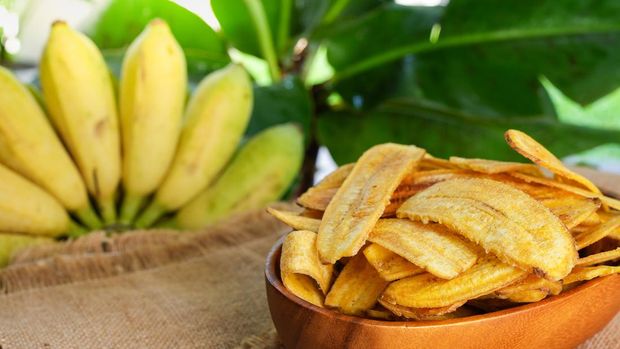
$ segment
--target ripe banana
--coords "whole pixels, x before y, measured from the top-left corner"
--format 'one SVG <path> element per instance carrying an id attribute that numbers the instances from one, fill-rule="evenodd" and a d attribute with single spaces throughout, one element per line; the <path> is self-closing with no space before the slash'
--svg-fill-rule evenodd
<path id="1" fill-rule="evenodd" d="M 184 229 L 195 229 L 207 226 L 232 213 L 263 207 L 267 204 L 279 199 L 294 179 L 301 165 L 304 154 L 303 135 L 297 127 L 291 124 L 286 124 L 272 127 L 260 133 L 248 141 L 241 149 L 231 163 L 212 186 L 205 190 L 186 205 L 179 210 L 172 224 Z"/>
<path id="2" fill-rule="evenodd" d="M 53 195 L 67 210 L 72 211 L 79 217 L 82 222 L 92 228 L 98 228 L 102 225 L 90 205 L 86 189 L 82 179 L 75 165 L 70 158 L 39 105 L 28 89 L 24 86 L 6 69 L 0 67 L 0 137 L 0 161 L 12 169 L 39 185 Z"/>
<path id="3" fill-rule="evenodd" d="M 136 226 L 143 228 L 152 225 L 163 213 L 179 208 L 208 186 L 229 160 L 233 154 L 245 130 L 251 113 L 253 100 L 251 83 L 246 72 L 241 66 L 233 64 L 207 76 L 198 86 L 188 105 L 178 147 L 171 166 L 153 201 L 136 221 Z"/>
<path id="4" fill-rule="evenodd" d="M 115 222 L 115 195 L 120 177 L 120 146 L 116 104 L 110 75 L 100 52 L 90 39 L 69 27 L 65 22 L 57 21 L 52 26 L 51 32 L 41 60 L 40 75 L 44 98 L 52 120 L 76 162 L 89 191 L 96 199 L 105 223 Z"/>
<path id="5" fill-rule="evenodd" d="M 73 229 L 68 214 L 57 200 L 45 191 L 23 177 L 4 166 L 0 164 L 0 231 L 49 236 L 54 237 Z"/>
<path id="6" fill-rule="evenodd" d="M 37 245 L 54 243 L 53 239 L 45 237 L 21 235 L 5 233 L 0 233 L 0 267 L 6 266 L 9 262 L 14 254 L 27 247 Z"/>
<path id="7" fill-rule="evenodd" d="M 150 22 L 146 28 L 130 46 L 125 56 L 122 69 L 120 88 L 120 114 L 123 149 L 122 177 L 125 195 L 121 211 L 121 221 L 126 224 L 131 224 L 145 197 L 157 189 L 171 163 L 179 136 L 186 93 L 187 78 L 185 57 L 181 48 L 172 34 L 166 22 L 157 19 Z"/>

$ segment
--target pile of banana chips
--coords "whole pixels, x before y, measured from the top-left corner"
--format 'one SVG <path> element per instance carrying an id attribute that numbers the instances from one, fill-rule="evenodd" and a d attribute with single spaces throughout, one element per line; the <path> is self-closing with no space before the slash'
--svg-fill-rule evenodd
<path id="1" fill-rule="evenodd" d="M 294 229 L 284 240 L 280 262 L 281 278 L 286 288 L 298 297 L 315 305 L 334 309 L 346 314 L 390 320 L 400 319 L 433 320 L 468 316 L 541 300 L 560 293 L 586 280 L 620 272 L 620 201 L 606 196 L 589 180 L 565 167 L 554 155 L 525 133 L 511 129 L 504 134 L 508 144 L 534 164 L 528 164 L 453 157 L 447 160 L 433 157 L 420 148 L 411 145 L 383 144 L 370 148 L 355 163 L 342 166 L 297 199 L 303 209 L 298 212 L 269 209 L 271 214 Z M 546 176 L 541 168 L 550 171 L 554 176 Z"/>

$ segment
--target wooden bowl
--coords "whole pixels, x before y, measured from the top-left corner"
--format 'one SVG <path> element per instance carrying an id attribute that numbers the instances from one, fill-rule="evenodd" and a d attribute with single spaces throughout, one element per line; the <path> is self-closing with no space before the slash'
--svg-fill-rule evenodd
<path id="1" fill-rule="evenodd" d="M 405 322 L 381 321 L 350 316 L 315 306 L 296 297 L 285 288 L 280 279 L 279 263 L 282 243 L 282 238 L 272 249 L 267 257 L 265 274 L 267 296 L 272 319 L 281 340 L 286 348 L 324 348 L 354 348 L 358 349 L 373 348 L 460 348 L 512 348 L 543 348 L 547 349 L 575 347 L 602 329 L 620 310 L 620 275 L 614 275 L 592 280 L 560 295 L 551 297 L 542 301 L 492 313 L 450 320 Z"/>

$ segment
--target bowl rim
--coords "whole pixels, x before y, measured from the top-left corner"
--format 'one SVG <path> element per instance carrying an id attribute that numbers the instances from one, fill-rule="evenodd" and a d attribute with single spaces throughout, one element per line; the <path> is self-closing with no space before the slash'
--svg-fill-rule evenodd
<path id="1" fill-rule="evenodd" d="M 539 309 L 550 307 L 556 304 L 566 302 L 570 299 L 591 288 L 596 287 L 601 284 L 612 278 L 618 278 L 620 275 L 609 275 L 584 282 L 584 283 L 558 295 L 549 297 L 541 301 L 526 304 L 507 309 L 476 315 L 453 319 L 439 320 L 415 321 L 392 321 L 364 318 L 343 314 L 331 309 L 316 306 L 296 296 L 286 289 L 281 280 L 278 272 L 281 249 L 284 239 L 288 233 L 286 233 L 276 241 L 270 250 L 266 258 L 265 267 L 265 278 L 268 283 L 289 300 L 304 308 L 328 317 L 335 318 L 342 321 L 347 322 L 370 326 L 395 327 L 417 327 L 421 328 L 444 327 L 447 325 L 460 325 L 473 323 L 511 316 L 529 311 L 534 308 Z"/>

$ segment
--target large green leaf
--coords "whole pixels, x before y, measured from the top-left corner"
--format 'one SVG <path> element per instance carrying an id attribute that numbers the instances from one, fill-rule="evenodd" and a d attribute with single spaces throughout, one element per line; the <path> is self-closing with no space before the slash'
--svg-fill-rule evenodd
<path id="1" fill-rule="evenodd" d="M 304 131 L 306 141 L 310 140 L 311 115 L 312 111 L 312 103 L 308 92 L 301 81 L 297 77 L 288 76 L 278 83 L 270 86 L 258 86 L 254 88 L 254 104 L 252 116 L 248 127 L 247 134 L 252 135 L 268 127 L 279 124 L 289 122 L 297 123 Z"/>
<path id="2" fill-rule="evenodd" d="M 416 102 L 411 100 L 395 100 L 386 103 L 371 111 L 365 112 L 336 112 L 320 116 L 318 123 L 319 140 L 328 147 L 334 158 L 339 164 L 354 161 L 370 146 L 385 142 L 395 142 L 418 145 L 436 156 L 447 157 L 452 155 L 523 161 L 522 157 L 508 147 L 504 141 L 503 134 L 507 129 L 513 128 L 522 130 L 538 140 L 558 156 L 564 156 L 592 148 L 601 144 L 617 142 L 620 138 L 620 131 L 611 131 L 567 125 L 548 118 L 492 118 L 462 113 L 433 104 Z"/>
<path id="3" fill-rule="evenodd" d="M 390 48 L 406 45 L 411 42 L 428 41 L 432 25 L 437 22 L 443 9 L 439 7 L 412 7 L 389 4 L 369 13 L 362 17 L 344 23 L 337 27 L 325 41 L 328 54 L 328 60 L 336 72 L 345 71 L 352 64 L 366 57 L 379 55 Z M 352 78 L 338 80 L 334 87 L 349 103 L 357 108 L 370 107 L 387 97 L 410 95 L 414 92 L 416 84 L 414 70 L 417 64 L 413 55 L 372 68 Z"/>
<path id="4" fill-rule="evenodd" d="M 241 51 L 258 57 L 262 57 L 257 31 L 253 23 L 254 20 L 247 6 L 245 0 L 211 0 L 212 9 L 220 24 L 222 32 L 231 45 Z M 260 0 L 265 13 L 270 31 L 271 38 L 276 48 L 284 44 L 279 42 L 278 33 L 282 13 L 280 5 L 281 0 Z"/>
<path id="5" fill-rule="evenodd" d="M 113 70 L 118 70 L 125 49 L 144 28 L 149 21 L 155 18 L 164 19 L 169 25 L 174 35 L 186 54 L 190 76 L 198 79 L 208 72 L 222 67 L 230 62 L 224 43 L 220 36 L 199 17 L 190 11 L 168 0 L 113 0 L 105 10 L 96 24 L 91 34 L 92 39 L 103 51 Z"/>
<path id="6" fill-rule="evenodd" d="M 311 36 L 316 29 L 320 32 L 321 36 L 330 36 L 332 30 L 344 21 L 358 17 L 383 4 L 390 0 L 295 0 L 293 20 L 293 25 L 294 33 L 304 36 Z"/>
<path id="7" fill-rule="evenodd" d="M 453 0 L 449 4 L 444 15 L 435 28 L 436 40 L 430 40 L 428 35 L 400 35 L 403 31 L 397 22 L 384 21 L 352 23 L 345 36 L 331 45 L 330 62 L 337 66 L 335 80 L 356 79 L 360 74 L 389 62 L 397 61 L 406 55 L 415 54 L 414 67 L 419 85 L 427 98 L 461 109 L 491 116 L 540 114 L 549 110 L 548 99 L 538 80 L 540 75 L 544 75 L 575 101 L 584 103 L 594 100 L 614 89 L 620 81 L 620 21 L 620 2 L 613 0 L 586 1 L 574 0 L 505 0 L 500 3 L 490 0 Z M 366 44 L 354 43 L 356 33 L 361 30 L 369 34 L 364 37 Z M 342 55 L 346 50 L 354 53 L 348 56 Z M 389 36 L 402 38 L 389 40 Z M 379 11 L 391 11 L 386 7 Z"/>

